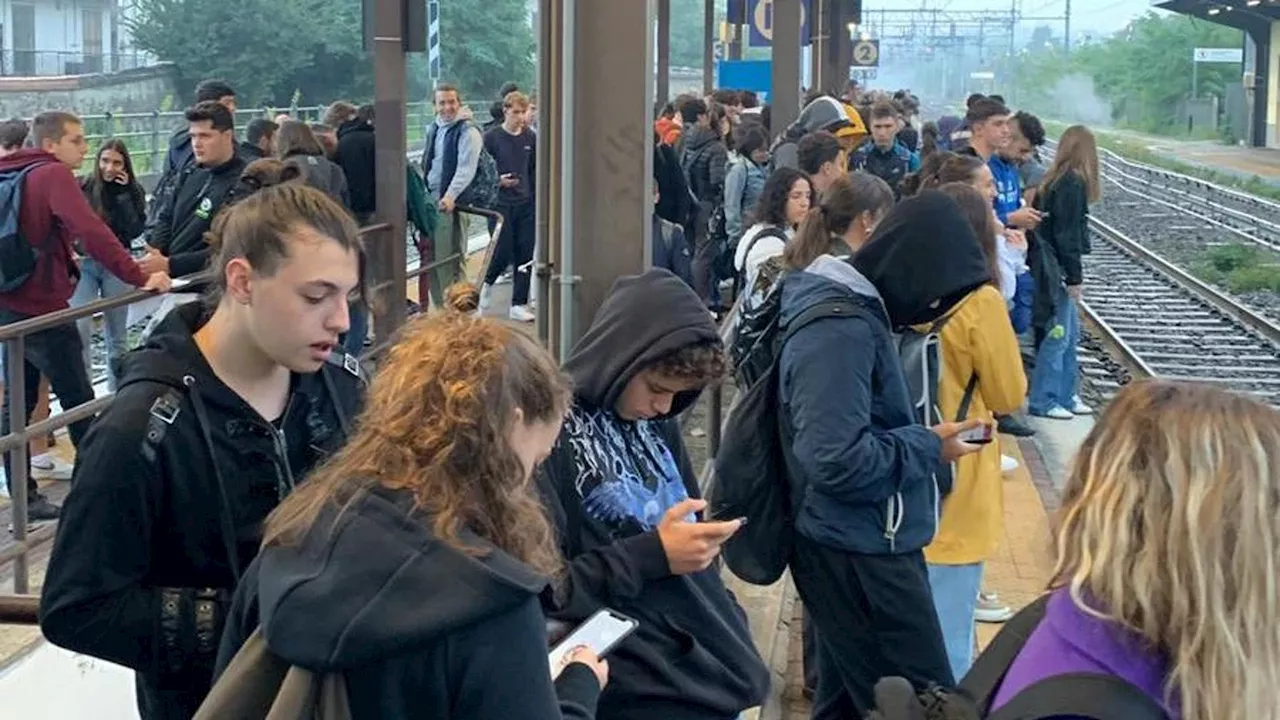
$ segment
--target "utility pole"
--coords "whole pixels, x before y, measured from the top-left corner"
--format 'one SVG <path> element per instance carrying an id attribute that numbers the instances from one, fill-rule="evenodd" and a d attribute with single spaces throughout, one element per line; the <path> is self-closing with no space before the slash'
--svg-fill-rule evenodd
<path id="1" fill-rule="evenodd" d="M 1069 58 L 1071 49 L 1071 0 L 1065 0 L 1064 23 L 1064 39 L 1063 43 L 1064 51 L 1064 57 Z"/>

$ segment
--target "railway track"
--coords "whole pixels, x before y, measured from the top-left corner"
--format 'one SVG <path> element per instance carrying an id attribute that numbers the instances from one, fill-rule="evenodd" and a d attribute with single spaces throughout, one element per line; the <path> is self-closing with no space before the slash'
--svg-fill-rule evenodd
<path id="1" fill-rule="evenodd" d="M 1082 343 L 1080 358 L 1085 380 L 1104 401 L 1132 376 L 1147 376 L 1209 383 L 1235 391 L 1254 395 L 1280 406 L 1280 326 L 1181 269 L 1101 220 L 1091 221 L 1094 239 L 1093 252 L 1085 258 L 1086 291 L 1082 311 L 1092 341 Z"/>

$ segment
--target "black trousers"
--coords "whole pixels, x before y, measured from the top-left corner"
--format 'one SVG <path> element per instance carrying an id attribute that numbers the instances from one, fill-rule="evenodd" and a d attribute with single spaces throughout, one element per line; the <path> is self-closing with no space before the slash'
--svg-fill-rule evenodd
<path id="1" fill-rule="evenodd" d="M 818 642 L 814 627 L 807 608 L 802 616 L 802 659 L 803 681 L 804 689 L 815 694 L 818 682 L 818 668 L 817 664 Z"/>
<path id="2" fill-rule="evenodd" d="M 56 394 L 64 411 L 93 400 L 94 393 L 83 357 L 83 345 L 75 323 L 69 323 L 25 336 L 23 364 L 25 417 L 28 423 L 36 405 L 41 375 L 48 377 L 52 391 Z M 0 435 L 7 434 L 12 430 L 9 410 L 10 386 L 5 382 L 3 396 L 3 407 L 0 411 Z M 73 445 L 78 447 L 93 419 L 88 418 L 69 425 L 68 429 Z M 27 319 L 26 315 L 0 310 L 0 326 Z M 4 467 L 9 491 L 12 496 L 12 474 L 10 453 L 4 453 Z M 28 456 L 28 498 L 37 497 L 37 484 L 30 474 L 30 459 Z M 4 351 L 6 374 L 15 361 L 6 344 Z"/>
<path id="3" fill-rule="evenodd" d="M 948 686 L 954 685 L 929 585 L 926 565 L 921 551 L 900 555 L 867 555 L 846 552 L 816 543 L 797 534 L 791 568 L 794 580 L 817 639 L 818 680 L 811 718 L 815 720 L 832 720 L 864 717 L 873 707 L 874 684 L 884 676 L 903 676 L 922 689 L 932 683 Z"/>
<path id="4" fill-rule="evenodd" d="M 527 264 L 534 258 L 536 229 L 535 216 L 536 203 L 530 201 L 514 204 L 499 203 L 496 209 L 505 217 L 502 230 L 497 240 L 485 277 L 485 284 L 493 284 L 508 265 L 514 267 L 512 302 L 513 306 L 528 304 L 532 268 L 521 271 L 521 266 Z"/>

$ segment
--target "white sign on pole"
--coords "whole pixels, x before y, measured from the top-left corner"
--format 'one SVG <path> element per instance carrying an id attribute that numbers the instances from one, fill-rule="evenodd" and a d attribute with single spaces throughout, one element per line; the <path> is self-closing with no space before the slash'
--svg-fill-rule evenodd
<path id="1" fill-rule="evenodd" d="M 1243 63 L 1243 49 L 1239 48 L 1194 48 L 1193 61 L 1197 63 Z"/>
<path id="2" fill-rule="evenodd" d="M 969 73 L 972 79 L 990 80 L 994 80 L 995 76 L 994 72 L 990 71 L 977 71 Z"/>

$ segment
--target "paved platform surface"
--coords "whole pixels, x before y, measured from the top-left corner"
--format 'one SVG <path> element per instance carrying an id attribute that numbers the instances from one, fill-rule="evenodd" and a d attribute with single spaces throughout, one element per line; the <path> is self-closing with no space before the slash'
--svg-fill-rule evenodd
<path id="1" fill-rule="evenodd" d="M 1245 179 L 1256 177 L 1280 186 L 1280 148 L 1259 148 L 1225 145 L 1220 142 L 1209 140 L 1182 140 L 1123 130 L 1098 129 L 1098 132 L 1129 142 L 1139 143 L 1151 152 L 1166 158 Z"/>
<path id="2" fill-rule="evenodd" d="M 1067 476 L 1070 461 L 1092 425 L 1091 418 L 1080 418 L 1070 421 L 1031 419 L 1039 434 L 1035 438 L 1020 440 L 1001 435 L 1002 452 L 1019 460 L 1019 468 L 1005 475 L 1004 515 L 1005 535 L 997 554 L 987 562 L 984 587 L 995 592 L 1015 611 L 1036 598 L 1046 586 L 1054 564 L 1053 543 L 1058 496 Z M 781 674 L 785 677 L 785 686 L 781 693 L 782 701 L 777 708 L 760 716 L 761 720 L 808 720 L 811 704 L 802 696 L 801 609 L 792 589 L 788 588 L 786 628 L 789 644 Z M 983 648 L 998 632 L 1000 625 L 978 623 L 978 645 Z"/>

